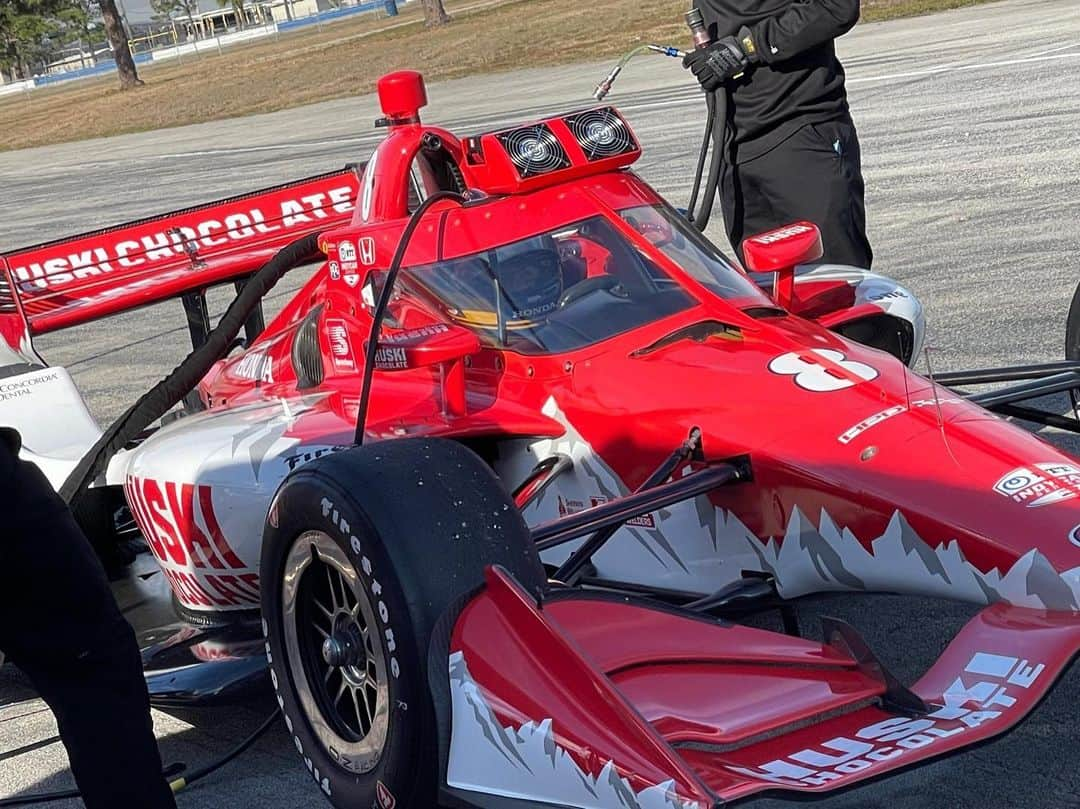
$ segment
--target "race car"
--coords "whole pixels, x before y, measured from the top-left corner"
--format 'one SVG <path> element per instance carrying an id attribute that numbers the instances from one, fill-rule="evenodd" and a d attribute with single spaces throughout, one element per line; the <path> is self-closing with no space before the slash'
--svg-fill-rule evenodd
<path id="1" fill-rule="evenodd" d="M 923 338 L 923 311 L 910 291 L 868 270 L 822 265 L 818 228 L 803 221 L 746 240 L 746 269 L 735 266 L 630 168 L 642 149 L 617 109 L 601 106 L 466 138 L 420 122 L 427 92 L 417 72 L 386 75 L 378 84 L 387 135 L 363 166 L 6 255 L 0 322 L 6 348 L 0 419 L 23 430 L 27 455 L 41 464 L 101 545 L 136 536 L 146 547 L 118 588 L 169 599 L 171 615 L 143 633 L 149 690 L 162 706 L 226 698 L 269 674 L 289 732 L 317 786 L 336 807 L 713 807 L 768 791 L 811 795 L 852 785 L 987 739 L 1021 721 L 1080 649 L 1080 463 L 995 412 L 1080 432 L 1076 419 L 1031 407 L 1030 399 L 1080 388 L 1080 365 L 1070 362 L 924 378 L 911 370 Z M 191 322 L 193 354 L 102 433 L 63 369 L 46 367 L 31 345 L 38 334 L 180 295 Z M 749 626 L 732 619 L 823 591 L 945 597 L 982 606 L 918 683 L 900 683 L 850 625 L 828 621 L 823 641 Z M 286 271 L 316 259 L 318 268 L 265 327 L 258 301 Z M 235 282 L 238 298 L 215 327 L 206 312 L 205 288 Z M 1020 384 L 974 395 L 966 388 L 1019 380 Z"/>

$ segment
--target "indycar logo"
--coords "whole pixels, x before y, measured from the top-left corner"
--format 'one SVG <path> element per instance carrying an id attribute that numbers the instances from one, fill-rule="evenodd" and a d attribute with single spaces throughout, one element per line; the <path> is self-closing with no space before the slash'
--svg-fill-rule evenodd
<path id="1" fill-rule="evenodd" d="M 1040 507 L 1076 497 L 1080 490 L 1080 469 L 1068 463 L 1042 463 L 1027 467 L 1016 468 L 1005 475 L 993 486 L 994 491 L 1030 508 Z"/>
<path id="2" fill-rule="evenodd" d="M 792 376 L 799 387 L 812 392 L 832 392 L 852 387 L 861 380 L 869 381 L 878 377 L 878 371 L 867 364 L 847 359 L 842 352 L 831 349 L 813 349 L 809 352 L 790 352 L 777 357 L 770 362 L 768 368 L 774 374 Z M 822 363 L 823 358 L 829 365 Z"/>
<path id="3" fill-rule="evenodd" d="M 892 717 L 863 727 L 849 736 L 839 736 L 754 767 L 731 767 L 738 773 L 770 782 L 795 786 L 818 787 L 873 768 L 879 763 L 897 758 L 1000 718 L 1017 703 L 1015 692 L 1030 688 L 1046 667 L 1015 657 L 977 652 L 942 696 L 943 705 L 924 718 Z"/>

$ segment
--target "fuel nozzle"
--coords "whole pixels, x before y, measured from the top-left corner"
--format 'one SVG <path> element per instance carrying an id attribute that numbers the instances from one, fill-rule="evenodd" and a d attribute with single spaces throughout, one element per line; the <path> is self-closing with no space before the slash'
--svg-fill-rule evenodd
<path id="1" fill-rule="evenodd" d="M 609 73 L 604 80 L 599 83 L 594 90 L 593 97 L 597 102 L 603 100 L 610 91 L 616 79 L 622 70 L 622 64 L 617 64 Z"/>

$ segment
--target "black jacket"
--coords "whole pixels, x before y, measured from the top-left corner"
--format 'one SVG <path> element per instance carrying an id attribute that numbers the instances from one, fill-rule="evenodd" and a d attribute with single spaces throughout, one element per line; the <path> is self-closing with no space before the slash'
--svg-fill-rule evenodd
<path id="1" fill-rule="evenodd" d="M 752 68 L 729 89 L 728 117 L 736 162 L 744 162 L 765 153 L 805 124 L 848 118 L 843 68 L 836 57 L 833 40 L 850 30 L 858 20 L 861 0 L 695 0 L 695 6 L 700 9 L 714 41 L 736 33 L 744 25 L 750 29 L 763 63 Z"/>

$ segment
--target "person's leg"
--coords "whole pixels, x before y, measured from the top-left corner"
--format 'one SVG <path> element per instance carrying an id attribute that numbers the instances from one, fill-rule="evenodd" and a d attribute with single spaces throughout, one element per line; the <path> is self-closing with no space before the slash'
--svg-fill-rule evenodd
<path id="1" fill-rule="evenodd" d="M 134 632 L 119 612 L 98 559 L 68 509 L 34 465 L 15 460 L 6 450 L 0 450 L 0 496 L 11 519 L 2 538 L 0 580 L 0 647 L 28 677 L 55 715 L 76 781 L 88 809 L 136 806 L 151 809 L 176 806 L 163 772 L 150 715 L 149 700 Z"/>
<path id="2" fill-rule="evenodd" d="M 745 185 L 753 183 L 756 192 L 768 202 L 768 206 L 758 205 L 769 214 L 752 224 L 747 222 L 747 236 L 801 220 L 813 221 L 821 230 L 824 252 L 822 261 L 870 268 L 873 254 L 865 232 L 864 184 L 861 172 L 861 155 L 857 135 L 850 120 L 805 125 L 771 151 L 740 166 Z"/>

